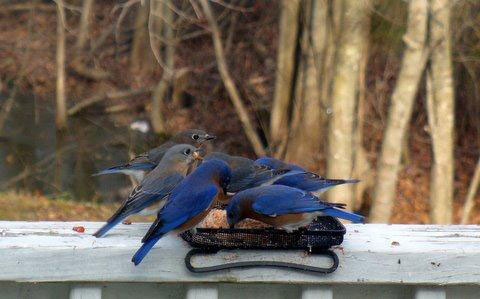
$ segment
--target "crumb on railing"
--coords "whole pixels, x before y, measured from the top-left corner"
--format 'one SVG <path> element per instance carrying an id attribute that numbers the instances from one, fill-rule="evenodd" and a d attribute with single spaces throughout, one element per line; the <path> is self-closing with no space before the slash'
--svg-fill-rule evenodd
<path id="1" fill-rule="evenodd" d="M 85 232 L 85 228 L 82 226 L 74 226 L 73 229 L 73 231 L 80 233 L 84 233 Z"/>

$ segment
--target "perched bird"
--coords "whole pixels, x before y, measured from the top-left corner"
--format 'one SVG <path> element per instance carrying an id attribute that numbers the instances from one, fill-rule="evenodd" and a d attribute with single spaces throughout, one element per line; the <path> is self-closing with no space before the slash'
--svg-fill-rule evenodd
<path id="1" fill-rule="evenodd" d="M 247 218 L 254 219 L 276 227 L 290 231 L 308 225 L 318 216 L 326 215 L 345 219 L 357 223 L 363 222 L 363 216 L 340 210 L 346 205 L 328 203 L 320 200 L 310 193 L 291 187 L 279 185 L 270 185 L 250 189 L 237 193 L 230 201 L 226 209 L 227 215 L 227 221 L 232 229 L 239 221 Z"/>
<path id="2" fill-rule="evenodd" d="M 169 194 L 186 176 L 193 162 L 197 159 L 201 159 L 198 149 L 191 145 L 185 144 L 173 145 L 166 153 L 158 166 L 145 177 L 138 186 L 134 188 L 128 198 L 107 222 L 104 226 L 94 233 L 94 236 L 101 237 L 112 228 L 126 218 L 134 214 L 147 215 L 155 214 L 165 203 L 166 198 Z"/>
<path id="3" fill-rule="evenodd" d="M 268 167 L 272 169 L 286 169 L 292 171 L 299 171 L 306 172 L 306 170 L 299 166 L 294 164 L 287 163 L 278 159 L 269 157 L 262 157 L 258 159 L 253 162 L 257 165 L 260 165 Z"/>
<path id="4" fill-rule="evenodd" d="M 262 185 L 282 185 L 296 188 L 313 193 L 315 196 L 319 196 L 324 192 L 335 186 L 346 184 L 351 184 L 360 182 L 356 179 L 330 179 L 324 178 L 314 173 L 309 172 L 294 164 L 290 164 L 274 158 L 266 157 L 258 158 L 254 163 L 257 165 L 263 166 L 278 170 L 287 170 L 287 172 L 278 176 L 274 177 L 269 181 L 266 182 Z"/>
<path id="5" fill-rule="evenodd" d="M 212 152 L 205 156 L 205 161 L 213 159 L 221 160 L 228 164 L 232 172 L 232 177 L 230 183 L 227 187 L 228 194 L 233 194 L 243 190 L 259 186 L 275 178 L 279 178 L 280 175 L 288 172 L 288 170 L 278 169 L 274 169 L 261 165 L 256 165 L 253 160 L 244 157 L 234 156 L 219 152 Z"/>
<path id="6" fill-rule="evenodd" d="M 188 144 L 199 147 L 206 141 L 217 138 L 213 135 L 209 134 L 202 130 L 194 129 L 183 131 L 177 134 L 169 140 L 158 147 L 137 156 L 131 160 L 126 164 L 111 167 L 94 174 L 94 176 L 117 173 L 121 173 L 132 176 L 139 182 L 142 181 L 146 173 L 152 170 L 157 166 L 168 149 L 177 144 Z"/>
<path id="7" fill-rule="evenodd" d="M 308 172 L 300 172 L 298 173 L 288 173 L 279 177 L 272 182 L 272 185 L 280 185 L 287 186 L 299 189 L 305 191 L 310 192 L 314 195 L 318 197 L 324 192 L 338 185 L 358 183 L 360 181 L 357 179 L 327 179 L 320 176 L 314 173 Z"/>
<path id="8" fill-rule="evenodd" d="M 132 261 L 135 265 L 139 264 L 159 239 L 170 232 L 179 233 L 193 228 L 206 217 L 212 206 L 213 202 L 221 197 L 225 196 L 225 190 L 231 178 L 231 173 L 230 169 L 226 163 L 220 160 L 213 159 L 209 161 L 204 162 L 182 181 L 172 192 L 167 203 L 158 213 L 156 221 L 152 224 L 149 230 L 142 240 L 143 244 L 133 257 Z"/>

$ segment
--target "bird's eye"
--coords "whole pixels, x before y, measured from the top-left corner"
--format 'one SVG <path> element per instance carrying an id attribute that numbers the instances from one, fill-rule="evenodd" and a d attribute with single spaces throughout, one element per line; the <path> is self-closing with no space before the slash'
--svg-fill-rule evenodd
<path id="1" fill-rule="evenodd" d="M 185 155 L 189 155 L 191 152 L 191 150 L 189 149 L 187 149 L 184 151 Z"/>
<path id="2" fill-rule="evenodd" d="M 199 139 L 199 135 L 197 134 L 193 134 L 192 137 L 192 139 L 197 140 Z"/>

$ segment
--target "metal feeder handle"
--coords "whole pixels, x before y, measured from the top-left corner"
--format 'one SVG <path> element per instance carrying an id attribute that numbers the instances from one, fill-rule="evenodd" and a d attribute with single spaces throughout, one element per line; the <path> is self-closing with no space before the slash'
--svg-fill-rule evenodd
<path id="1" fill-rule="evenodd" d="M 314 254 L 326 255 L 332 259 L 333 265 L 329 268 L 324 268 L 292 263 L 271 261 L 260 261 L 238 262 L 206 267 L 195 267 L 191 264 L 191 260 L 195 255 L 208 254 L 215 254 L 222 249 L 211 248 L 213 249 L 199 248 L 194 248 L 187 253 L 185 257 L 185 264 L 188 270 L 194 273 L 203 273 L 223 270 L 237 268 L 267 267 L 282 268 L 326 274 L 334 272 L 337 268 L 339 263 L 338 257 L 336 253 L 330 250 L 313 251 Z"/>

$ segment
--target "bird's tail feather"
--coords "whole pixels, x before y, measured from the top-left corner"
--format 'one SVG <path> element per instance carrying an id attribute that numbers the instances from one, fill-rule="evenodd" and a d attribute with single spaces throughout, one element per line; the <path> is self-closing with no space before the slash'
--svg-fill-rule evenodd
<path id="1" fill-rule="evenodd" d="M 132 212 L 127 212 L 126 210 L 126 206 L 124 205 L 120 208 L 108 219 L 106 224 L 101 227 L 98 231 L 92 235 L 98 238 L 101 237 L 124 219 L 132 214 Z"/>
<path id="2" fill-rule="evenodd" d="M 347 184 L 352 184 L 360 182 L 360 180 L 356 179 L 325 179 L 325 180 L 329 186 L 329 187 L 333 187 L 338 185 Z"/>
<path id="3" fill-rule="evenodd" d="M 347 204 L 343 203 L 330 203 L 331 206 L 332 204 L 332 206 L 337 208 L 344 209 L 346 208 Z"/>
<path id="4" fill-rule="evenodd" d="M 146 162 L 144 163 L 135 163 L 131 164 L 114 166 L 100 171 L 92 175 L 93 176 L 97 176 L 107 174 L 122 173 L 128 171 L 143 170 L 147 171 L 151 170 L 156 167 L 155 166 L 155 165 L 151 163 Z"/>
<path id="5" fill-rule="evenodd" d="M 148 240 L 140 247 L 132 258 L 132 261 L 135 265 L 136 266 L 141 263 L 141 262 L 151 249 L 161 237 L 162 236 L 158 236 Z"/>
<path id="6" fill-rule="evenodd" d="M 335 208 L 331 208 L 329 209 L 325 209 L 323 212 L 327 215 L 343 219 L 350 221 L 354 223 L 362 223 L 364 222 L 364 218 L 363 216 L 348 212 L 344 211 Z"/>
<path id="7" fill-rule="evenodd" d="M 106 234 L 107 232 L 119 223 L 125 218 L 123 217 L 116 217 L 115 219 L 111 220 L 110 220 L 97 231 L 92 235 L 96 237 L 99 238 Z"/>

